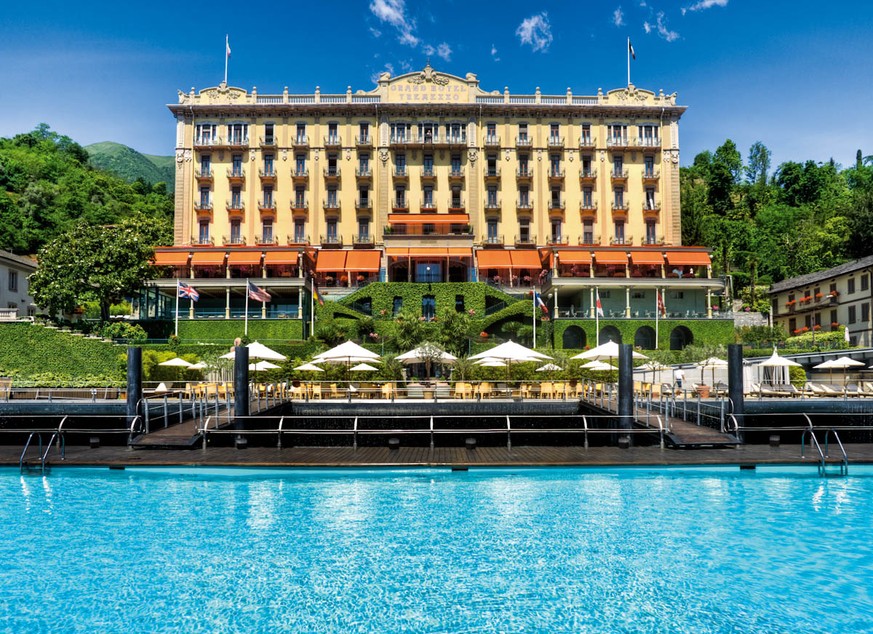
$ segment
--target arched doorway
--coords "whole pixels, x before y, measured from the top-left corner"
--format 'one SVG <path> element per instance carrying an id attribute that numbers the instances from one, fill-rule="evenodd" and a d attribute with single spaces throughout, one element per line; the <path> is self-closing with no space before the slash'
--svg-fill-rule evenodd
<path id="1" fill-rule="evenodd" d="M 600 331 L 598 339 L 598 345 L 612 341 L 619 344 L 622 344 L 622 336 L 620 331 L 614 326 L 609 325 L 602 328 Z"/>
<path id="2" fill-rule="evenodd" d="M 693 342 L 693 334 L 686 326 L 678 326 L 672 330 L 670 334 L 670 350 L 681 350 Z"/>
<path id="3" fill-rule="evenodd" d="M 586 344 L 586 333 L 578 326 L 572 325 L 565 329 L 562 336 L 562 347 L 565 349 L 582 349 Z"/>
<path id="4" fill-rule="evenodd" d="M 636 331 L 634 339 L 634 347 L 647 350 L 652 350 L 656 348 L 656 338 L 654 329 L 649 326 L 642 326 Z"/>

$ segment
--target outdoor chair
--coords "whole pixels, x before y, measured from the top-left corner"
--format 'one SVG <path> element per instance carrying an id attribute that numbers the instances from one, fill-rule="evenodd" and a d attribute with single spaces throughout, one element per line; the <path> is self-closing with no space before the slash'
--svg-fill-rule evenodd
<path id="1" fill-rule="evenodd" d="M 389 400 L 395 397 L 395 392 L 393 384 L 387 383 L 382 385 L 381 390 L 381 394 L 383 399 Z"/>
<path id="2" fill-rule="evenodd" d="M 477 392 L 480 398 L 490 398 L 492 395 L 492 387 L 490 382 L 481 382 L 477 387 Z"/>
<path id="3" fill-rule="evenodd" d="M 544 399 L 553 399 L 555 394 L 554 390 L 554 386 L 552 382 L 542 382 L 540 385 L 540 397 Z"/>
<path id="4" fill-rule="evenodd" d="M 451 389 L 448 383 L 440 382 L 436 384 L 435 393 L 435 397 L 439 399 L 447 399 L 451 398 Z"/>
<path id="5" fill-rule="evenodd" d="M 424 399 L 424 392 L 422 384 L 408 384 L 406 390 L 407 398 L 411 398 Z"/>
<path id="6" fill-rule="evenodd" d="M 322 400 L 322 387 L 319 383 L 311 386 L 311 398 L 316 399 Z"/>

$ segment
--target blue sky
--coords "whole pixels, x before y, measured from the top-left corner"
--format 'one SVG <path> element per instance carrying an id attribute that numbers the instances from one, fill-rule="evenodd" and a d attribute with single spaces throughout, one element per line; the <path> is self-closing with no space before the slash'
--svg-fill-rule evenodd
<path id="1" fill-rule="evenodd" d="M 760 140 L 771 149 L 775 166 L 785 160 L 835 160 L 845 165 L 854 161 L 856 148 L 873 155 L 873 2 L 862 0 L 824 3 L 807 0 L 571 0 L 543 2 L 455 0 L 265 1 L 250 4 L 218 0 L 208 6 L 158 0 L 147 4 L 103 1 L 72 2 L 8 2 L 0 16 L 0 137 L 27 131 L 42 122 L 84 144 L 113 139 L 148 154 L 172 154 L 175 135 L 173 119 L 164 104 L 176 101 L 177 90 L 215 86 L 224 76 L 224 36 L 229 33 L 231 49 L 229 84 L 266 92 L 311 92 L 319 85 L 324 93 L 373 88 L 372 78 L 386 68 L 396 74 L 421 68 L 429 56 L 435 69 L 459 75 L 476 72 L 484 89 L 529 93 L 539 86 L 544 93 L 590 94 L 626 85 L 626 38 L 631 37 L 636 54 L 631 77 L 637 87 L 678 93 L 680 103 L 690 107 L 679 126 L 683 165 L 690 164 L 697 152 L 714 148 L 731 137 L 745 156 L 751 143 Z"/>

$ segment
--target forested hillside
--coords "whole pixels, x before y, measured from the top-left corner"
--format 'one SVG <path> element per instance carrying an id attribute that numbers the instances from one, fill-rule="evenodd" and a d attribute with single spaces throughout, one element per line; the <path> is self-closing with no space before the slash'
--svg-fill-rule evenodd
<path id="1" fill-rule="evenodd" d="M 859 150 L 855 164 L 845 169 L 834 163 L 786 162 L 771 171 L 769 150 L 759 142 L 752 146 L 745 161 L 733 142 L 728 140 L 713 153 L 708 151 L 697 155 L 692 166 L 681 170 L 682 230 L 684 244 L 702 244 L 712 248 L 715 268 L 732 275 L 737 286 L 769 284 L 786 278 L 828 268 L 849 260 L 873 254 L 873 156 L 866 156 Z"/>
<path id="2" fill-rule="evenodd" d="M 91 164 L 95 167 L 102 169 L 121 177 L 131 183 L 141 179 L 150 185 L 154 185 L 161 182 L 166 183 L 168 192 L 173 190 L 174 170 L 173 156 L 155 156 L 142 154 L 127 146 L 117 143 L 108 141 L 89 145 L 84 148 L 89 155 Z"/>
<path id="3" fill-rule="evenodd" d="M 43 123 L 34 130 L 11 138 L 0 138 L 0 248 L 19 254 L 35 254 L 43 244 L 70 229 L 81 220 L 97 225 L 113 224 L 137 214 L 171 220 L 174 201 L 164 184 L 148 185 L 142 181 L 130 183 L 119 177 L 91 166 L 88 154 L 83 147 L 69 138 L 58 134 Z"/>

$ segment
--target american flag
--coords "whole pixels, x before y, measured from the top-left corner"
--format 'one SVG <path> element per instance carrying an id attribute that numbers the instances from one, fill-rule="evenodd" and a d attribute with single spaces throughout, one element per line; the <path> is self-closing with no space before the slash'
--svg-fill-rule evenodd
<path id="1" fill-rule="evenodd" d="M 178 297 L 183 298 L 187 298 L 195 302 L 199 300 L 199 293 L 191 286 L 185 283 L 179 282 L 178 285 Z"/>
<path id="2" fill-rule="evenodd" d="M 268 292 L 252 283 L 253 282 L 248 282 L 248 297 L 251 299 L 262 302 L 268 302 L 271 300 L 271 296 Z"/>

